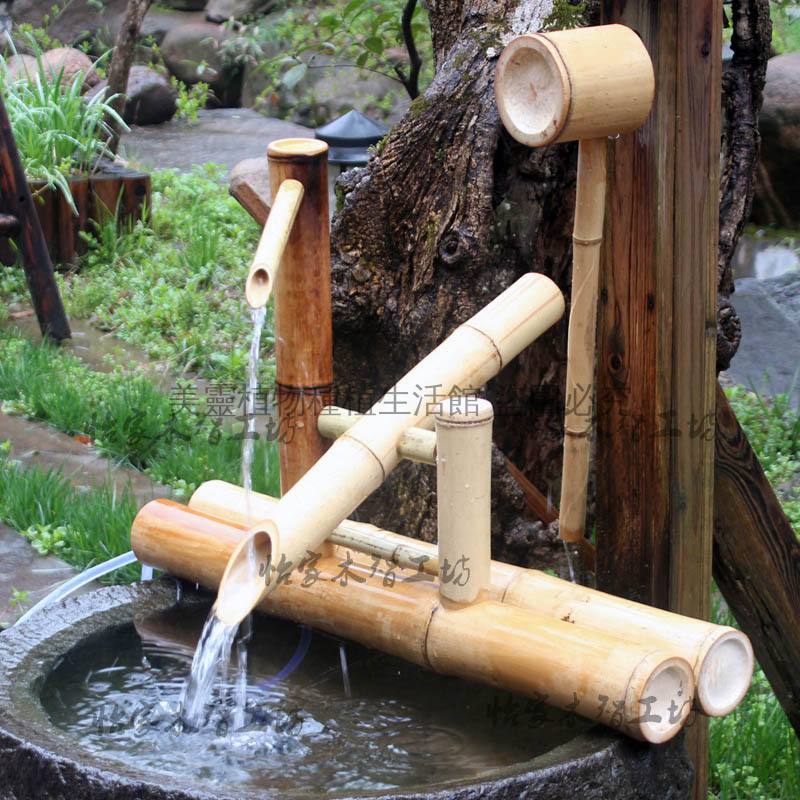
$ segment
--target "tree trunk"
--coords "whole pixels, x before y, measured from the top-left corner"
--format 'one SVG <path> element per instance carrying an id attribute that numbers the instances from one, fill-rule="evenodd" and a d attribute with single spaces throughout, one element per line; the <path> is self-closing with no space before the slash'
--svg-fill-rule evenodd
<path id="1" fill-rule="evenodd" d="M 569 298 L 572 217 L 577 147 L 574 143 L 530 150 L 516 143 L 502 129 L 493 95 L 493 79 L 497 56 L 512 36 L 537 30 L 553 6 L 549 0 L 433 0 L 429 3 L 436 73 L 431 85 L 389 135 L 366 167 L 350 170 L 339 180 L 340 206 L 332 230 L 332 268 L 336 390 L 336 404 L 365 410 L 381 393 L 460 324 L 525 272 L 538 270 L 552 278 Z M 566 317 L 491 381 L 484 394 L 495 404 L 492 540 L 494 557 L 521 564 L 542 563 L 543 555 L 562 552 L 553 530 L 540 524 L 526 507 L 524 494 L 503 463 L 504 454 L 547 496 L 556 496 L 560 475 L 567 331 Z M 436 538 L 435 471 L 408 462 L 359 510 L 365 520 L 430 541 Z"/>
<path id="2" fill-rule="evenodd" d="M 142 22 L 152 0 L 129 0 L 118 33 L 108 73 L 108 96 L 118 95 L 111 104 L 115 111 L 122 117 L 125 108 L 128 79 Z M 107 122 L 113 133 L 108 148 L 115 154 L 118 149 L 121 132 L 119 124 L 110 117 Z"/>

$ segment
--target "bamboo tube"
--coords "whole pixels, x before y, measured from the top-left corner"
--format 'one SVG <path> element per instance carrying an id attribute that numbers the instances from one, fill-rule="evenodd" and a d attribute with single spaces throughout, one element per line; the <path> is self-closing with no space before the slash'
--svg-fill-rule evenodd
<path id="1" fill-rule="evenodd" d="M 275 283 L 280 263 L 290 235 L 292 227 L 304 193 L 303 185 L 295 180 L 288 179 L 283 182 L 275 195 L 271 211 L 264 226 L 252 265 L 246 280 L 245 297 L 249 305 L 254 309 L 263 307 L 268 301 Z"/>
<path id="2" fill-rule="evenodd" d="M 720 716 L 730 712 L 743 698 L 750 684 L 753 670 L 753 652 L 748 638 L 736 629 L 680 615 L 570 583 L 536 570 L 530 570 L 491 560 L 489 598 L 517 607 L 534 609 L 545 615 L 601 631 L 620 638 L 651 641 L 654 646 L 675 651 L 691 664 L 696 680 L 695 708 L 710 716 Z M 344 520 L 329 538 L 338 545 L 374 555 L 415 571 L 421 567 L 427 574 L 438 575 L 436 546 L 362 523 Z M 259 493 L 250 494 L 251 516 L 245 510 L 244 489 L 217 480 L 201 484 L 188 503 L 192 509 L 244 526 L 268 515 L 278 500 Z"/>
<path id="3" fill-rule="evenodd" d="M 625 25 L 614 24 L 547 33 L 528 34 L 515 38 L 505 48 L 498 61 L 495 79 L 496 98 L 501 118 L 507 130 L 518 141 L 529 146 L 540 146 L 553 143 L 604 137 L 632 131 L 639 127 L 649 114 L 654 94 L 655 82 L 651 60 L 639 36 Z"/>
<path id="4" fill-rule="evenodd" d="M 441 403 L 435 415 L 437 450 L 437 514 L 440 591 L 442 597 L 455 603 L 471 603 L 487 597 L 490 580 L 491 545 L 491 456 L 493 409 L 491 402 L 471 396 L 460 396 Z"/>
<path id="5" fill-rule="evenodd" d="M 403 432 L 397 449 L 399 457 L 419 463 L 436 464 L 436 436 L 434 432 L 418 427 L 412 427 Z M 335 439 L 347 432 L 363 415 L 349 410 L 334 406 L 326 406 L 321 412 L 317 423 L 320 434 L 329 439 Z"/>
<path id="6" fill-rule="evenodd" d="M 316 419 L 322 407 L 330 403 L 333 380 L 329 224 L 327 185 L 327 144 L 316 139 L 284 139 L 271 142 L 267 150 L 273 211 L 279 188 L 286 180 L 297 180 L 304 188 L 304 194 L 281 261 L 280 278 L 273 286 L 275 305 L 276 396 L 278 411 L 278 442 L 280 459 L 282 492 L 286 492 L 326 451 L 329 443 L 317 432 Z"/>
<path id="7" fill-rule="evenodd" d="M 480 387 L 560 317 L 564 308 L 563 297 L 554 283 L 544 276 L 529 272 L 461 326 L 407 374 L 319 459 L 284 496 L 265 521 L 254 526 L 232 557 L 221 585 L 217 602 L 217 616 L 229 625 L 242 620 L 273 585 L 247 577 L 252 546 L 256 550 L 256 557 L 277 567 L 281 562 L 300 563 L 308 550 L 318 547 L 343 520 L 381 484 L 398 463 L 397 444 L 404 432 L 432 414 L 435 404 L 452 393 Z"/>
<path id="8" fill-rule="evenodd" d="M 495 86 L 500 117 L 513 137 L 525 144 L 533 146 L 579 139 L 576 205 L 573 238 L 573 262 L 566 387 L 565 433 L 558 534 L 566 541 L 580 541 L 584 535 L 593 407 L 596 311 L 600 248 L 603 232 L 606 177 L 606 137 L 639 128 L 649 113 L 654 93 L 654 73 L 647 50 L 635 32 L 620 24 L 542 34 L 525 35 L 513 40 L 505 49 L 498 62 Z"/>
<path id="9" fill-rule="evenodd" d="M 588 629 L 584 629 L 534 612 L 490 601 L 448 609 L 440 606 L 435 583 L 399 582 L 390 587 L 360 563 L 343 564 L 327 556 L 314 563 L 315 580 L 307 581 L 294 572 L 259 603 L 259 608 L 377 648 L 442 673 L 487 682 L 502 688 L 511 689 L 611 726 L 631 736 L 653 742 L 664 742 L 677 732 L 688 716 L 693 690 L 693 677 L 689 665 L 679 657 Z M 140 509 L 131 531 L 131 545 L 141 561 L 212 589 L 222 577 L 242 529 L 168 501 L 155 500 Z M 342 583 L 343 565 L 347 568 L 346 586 Z"/>

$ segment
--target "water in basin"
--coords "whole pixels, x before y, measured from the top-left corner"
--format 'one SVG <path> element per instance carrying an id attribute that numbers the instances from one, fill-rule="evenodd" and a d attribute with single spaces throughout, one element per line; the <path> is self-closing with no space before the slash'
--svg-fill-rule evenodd
<path id="1" fill-rule="evenodd" d="M 180 696 L 209 606 L 193 603 L 103 631 L 82 641 L 57 661 L 42 687 L 41 702 L 54 724 L 79 739 L 85 749 L 105 757 L 186 778 L 213 787 L 301 791 L 315 794 L 399 788 L 467 779 L 530 759 L 555 747 L 590 727 L 583 720 L 525 698 L 461 680 L 437 675 L 382 653 L 347 643 L 350 696 L 345 693 L 339 655 L 340 640 L 317 633 L 310 635 L 292 623 L 256 615 L 249 647 L 246 701 L 244 717 L 236 720 L 237 681 L 234 665 L 217 681 L 199 730 L 190 730 L 181 721 Z M 290 677 L 274 680 L 296 656 L 302 638 L 309 649 Z"/>

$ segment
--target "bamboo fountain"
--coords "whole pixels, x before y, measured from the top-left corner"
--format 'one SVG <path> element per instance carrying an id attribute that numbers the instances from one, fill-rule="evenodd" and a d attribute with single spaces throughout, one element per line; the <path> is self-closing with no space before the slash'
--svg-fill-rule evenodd
<path id="1" fill-rule="evenodd" d="M 131 544 L 140 562 L 218 592 L 214 614 L 225 623 L 236 624 L 254 608 L 374 648 L 428 670 L 514 691 L 648 743 L 661 744 L 674 737 L 694 714 L 727 715 L 742 700 L 751 680 L 754 659 L 748 639 L 736 630 L 634 603 L 539 572 L 490 560 L 491 405 L 479 396 L 481 387 L 564 314 L 565 300 L 551 279 L 531 272 L 458 327 L 363 416 L 331 405 L 332 365 L 326 145 L 316 140 L 274 141 L 268 149 L 273 205 L 246 282 L 246 299 L 255 309 L 274 295 L 279 429 L 293 432 L 280 442 L 282 498 L 276 499 L 215 480 L 201 485 L 185 506 L 161 499 L 143 506 L 132 525 Z M 653 92 L 652 66 L 637 36 L 619 25 L 521 38 L 510 43 L 499 62 L 496 85 L 501 116 L 512 135 L 532 146 L 577 138 L 580 151 L 567 388 L 592 383 L 597 260 L 604 213 L 604 138 L 637 128 L 648 115 Z M 438 496 L 438 544 L 426 543 L 347 518 L 404 458 L 436 468 Z M 569 540 L 583 535 L 590 429 L 567 418 L 561 532 Z M 0 744 L 16 748 L 48 786 L 63 785 L 65 738 L 24 719 L 15 729 L 38 744 L 21 746 L 0 708 Z M 14 688 L 40 667 L 52 637 L 44 626 L 45 645 L 33 645 L 28 656 L 5 652 L 10 686 L 0 683 L 0 696 L 30 709 L 31 697 Z M 529 790 L 525 773 L 511 782 L 469 788 L 470 796 L 503 797 Z M 78 608 L 81 627 L 98 616 L 116 621 L 124 612 L 103 599 L 86 612 Z M 81 796 L 106 797 L 93 772 L 70 771 Z M 598 762 L 587 750 L 585 762 L 569 761 L 577 781 L 594 780 Z M 20 787 L 14 797 L 40 796 L 0 762 L 0 780 Z M 119 796 L 162 797 L 149 784 L 122 784 Z M 389 583 L 375 571 L 375 558 L 390 562 L 397 577 Z M 0 639 L 0 649 L 16 640 L 14 631 Z M 408 401 L 421 386 L 433 392 Z M 163 607 L 164 584 L 153 592 Z M 18 636 L 35 639 L 31 625 Z"/>

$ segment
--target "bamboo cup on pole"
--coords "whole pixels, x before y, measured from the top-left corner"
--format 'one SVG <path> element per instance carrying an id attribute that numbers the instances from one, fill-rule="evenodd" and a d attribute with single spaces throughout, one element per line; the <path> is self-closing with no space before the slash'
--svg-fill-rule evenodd
<path id="1" fill-rule="evenodd" d="M 280 278 L 273 284 L 275 315 L 276 388 L 278 415 L 278 438 L 282 491 L 286 492 L 326 451 L 329 443 L 317 432 L 316 419 L 322 407 L 331 401 L 333 376 L 329 222 L 327 184 L 327 144 L 316 139 L 284 139 L 271 142 L 267 150 L 273 207 L 270 216 L 274 214 L 280 188 L 288 180 L 299 182 L 305 190 L 281 260 Z"/>
<path id="2" fill-rule="evenodd" d="M 461 326 L 407 374 L 343 436 L 336 440 L 322 458 L 284 495 L 269 517 L 249 530 L 247 539 L 233 554 L 220 587 L 215 613 L 227 624 L 239 623 L 274 584 L 250 577 L 251 546 L 262 563 L 269 563 L 273 572 L 280 569 L 281 563 L 299 563 L 310 549 L 319 546 L 342 521 L 382 483 L 398 462 L 397 444 L 405 431 L 431 415 L 437 402 L 451 394 L 481 386 L 563 314 L 564 300 L 555 284 L 547 277 L 529 272 Z"/>
<path id="3" fill-rule="evenodd" d="M 299 181 L 287 179 L 281 185 L 275 195 L 272 207 L 262 232 L 255 256 L 246 280 L 245 297 L 251 308 L 256 309 L 264 306 L 268 301 L 275 283 L 278 271 L 304 192 L 303 186 Z"/>
<path id="4" fill-rule="evenodd" d="M 491 546 L 491 456 L 493 409 L 491 403 L 483 399 L 463 395 L 440 403 L 435 415 L 437 450 L 437 515 L 440 591 L 442 597 L 455 603 L 471 603 L 487 597 L 490 580 Z"/>
<path id="5" fill-rule="evenodd" d="M 259 600 L 259 609 L 377 648 L 444 674 L 473 679 L 522 693 L 618 729 L 633 737 L 656 743 L 671 738 L 687 720 L 693 693 L 693 675 L 687 662 L 674 654 L 566 623 L 530 610 L 487 601 L 449 608 L 440 606 L 436 582 L 397 582 L 390 587 L 367 566 L 323 556 L 304 568 L 302 576 L 295 570 L 267 596 Z M 229 559 L 244 533 L 243 529 L 162 499 L 144 505 L 133 524 L 131 543 L 139 560 L 213 589 L 221 579 Z"/>
<path id="6" fill-rule="evenodd" d="M 651 642 L 654 647 L 675 651 L 691 664 L 696 680 L 695 708 L 710 716 L 723 716 L 737 706 L 747 692 L 753 672 L 753 652 L 748 638 L 736 629 L 680 615 L 570 583 L 536 570 L 530 570 L 491 560 L 489 598 L 514 606 L 532 609 L 551 617 L 626 639 Z M 433 576 L 439 573 L 437 546 L 363 523 L 345 519 L 331 534 L 330 541 L 341 547 L 375 556 L 416 572 L 421 570 Z M 250 516 L 247 515 L 243 488 L 221 481 L 209 481 L 199 487 L 189 501 L 189 508 L 243 526 L 251 525 L 256 519 L 267 517 L 278 500 L 259 493 L 250 493 Z"/>
<path id="7" fill-rule="evenodd" d="M 559 534 L 566 541 L 579 541 L 584 534 L 593 404 L 597 287 L 604 218 L 606 175 L 606 137 L 636 130 L 648 116 L 654 93 L 654 73 L 647 50 L 635 32 L 619 24 L 541 34 L 524 35 L 511 41 L 498 60 L 495 83 L 496 98 L 501 118 L 511 136 L 530 147 L 579 140 L 575 219 L 573 235 L 573 262 L 566 387 L 565 433 L 559 520 Z"/>

